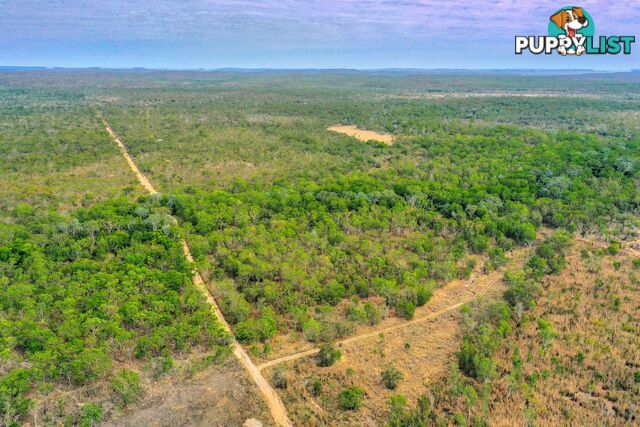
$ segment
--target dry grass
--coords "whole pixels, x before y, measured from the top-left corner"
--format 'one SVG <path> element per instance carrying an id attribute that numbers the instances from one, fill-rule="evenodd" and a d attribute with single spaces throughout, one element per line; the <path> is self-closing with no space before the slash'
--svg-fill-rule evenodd
<path id="1" fill-rule="evenodd" d="M 430 385 L 445 375 L 458 347 L 459 325 L 459 310 L 453 310 L 423 323 L 414 324 L 382 334 L 372 336 L 340 346 L 342 357 L 336 364 L 328 368 L 317 367 L 313 356 L 280 365 L 285 367 L 288 387 L 279 391 L 294 425 L 316 426 L 333 425 L 382 425 L 387 415 L 387 401 L 392 395 L 401 394 L 406 396 L 410 404 L 414 404 L 418 397 L 427 392 Z M 475 296 L 487 283 L 496 277 L 498 273 L 483 274 L 477 271 L 469 280 L 456 280 L 437 290 L 431 300 L 416 311 L 416 318 L 423 317 Z M 345 388 L 355 384 L 366 391 L 362 407 L 357 413 L 341 410 L 337 404 L 337 395 Z M 396 390 L 388 390 L 381 382 L 381 372 L 391 365 L 402 372 L 404 377 Z M 387 318 L 378 326 L 359 329 L 358 334 L 407 322 L 396 318 Z M 514 266 L 521 265 L 528 249 L 521 249 L 511 253 L 509 265 Z M 316 379 L 322 383 L 322 393 L 315 397 L 311 392 L 311 385 Z M 504 284 L 500 281 L 490 288 L 490 295 L 501 294 Z M 275 370 L 283 368 L 271 367 L 264 370 L 265 376 L 271 378 Z"/>
<path id="2" fill-rule="evenodd" d="M 635 383 L 634 377 L 640 370 L 640 300 L 637 269 L 631 264 L 636 257 L 629 251 L 613 256 L 590 244 L 581 242 L 575 251 L 579 255 L 584 249 L 590 255 L 571 258 L 571 263 L 561 275 L 547 277 L 544 282 L 544 294 L 532 314 L 532 318 L 542 318 L 551 322 L 559 335 L 547 349 L 543 350 L 535 320 L 525 324 L 513 339 L 512 344 L 498 356 L 503 373 L 509 372 L 514 351 L 517 347 L 524 360 L 524 376 L 539 378 L 531 393 L 510 390 L 504 378 L 496 383 L 490 396 L 490 425 L 523 425 L 528 418 L 536 425 L 634 425 L 640 418 L 639 384 Z"/>
<path id="3" fill-rule="evenodd" d="M 67 389 L 56 389 L 46 394 L 31 396 L 37 401 L 25 426 L 75 424 L 81 404 L 88 402 L 100 403 L 104 411 L 104 425 L 131 426 L 166 426 L 179 425 L 202 426 L 239 426 L 249 419 L 257 420 L 266 427 L 274 424 L 261 396 L 246 373 L 233 358 L 229 357 L 221 364 L 208 361 L 208 353 L 197 352 L 188 358 L 176 361 L 174 367 L 168 374 L 158 377 L 146 370 L 142 363 L 124 363 L 118 368 L 127 368 L 141 373 L 142 383 L 142 397 L 123 409 L 113 403 L 119 401 L 114 395 L 108 381 L 101 381 L 82 387 L 74 387 Z"/>

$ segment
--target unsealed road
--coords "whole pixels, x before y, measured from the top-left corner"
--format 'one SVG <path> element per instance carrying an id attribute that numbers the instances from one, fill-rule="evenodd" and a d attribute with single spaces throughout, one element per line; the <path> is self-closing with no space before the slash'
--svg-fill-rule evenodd
<path id="1" fill-rule="evenodd" d="M 232 347 L 234 356 L 239 360 L 240 364 L 244 367 L 258 387 L 265 399 L 271 413 L 276 423 L 280 426 L 288 427 L 292 426 L 283 403 L 275 391 L 264 377 L 259 369 L 253 362 L 243 348 L 235 338 L 231 329 L 210 292 L 207 288 L 201 276 L 197 270 L 194 269 L 192 279 L 194 284 L 210 305 L 213 313 L 232 338 Z M 148 179 L 139 169 L 128 152 L 125 145 L 118 137 L 105 119 L 99 116 L 107 132 L 118 146 L 124 157 L 140 183 L 147 191 L 151 195 L 159 194 Z M 194 262 L 187 241 L 182 239 L 182 246 L 184 255 L 190 262 Z"/>

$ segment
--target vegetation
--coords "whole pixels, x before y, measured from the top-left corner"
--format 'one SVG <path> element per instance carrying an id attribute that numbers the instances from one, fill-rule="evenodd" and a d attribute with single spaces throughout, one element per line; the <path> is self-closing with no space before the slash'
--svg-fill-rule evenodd
<path id="1" fill-rule="evenodd" d="M 123 369 L 115 374 L 111 381 L 111 385 L 114 391 L 119 398 L 123 406 L 126 406 L 132 403 L 141 395 L 142 391 L 140 383 L 140 376 L 137 372 Z"/>
<path id="2" fill-rule="evenodd" d="M 80 416 L 78 424 L 82 427 L 91 427 L 99 425 L 102 421 L 104 413 L 103 409 L 100 405 L 92 403 L 86 403 L 80 410 Z"/>
<path id="3" fill-rule="evenodd" d="M 399 383 L 404 377 L 402 373 L 394 367 L 390 366 L 381 372 L 381 378 L 384 385 L 387 389 L 394 390 L 396 389 Z"/>
<path id="4" fill-rule="evenodd" d="M 338 396 L 338 403 L 341 409 L 346 410 L 356 410 L 360 408 L 362 404 L 362 400 L 364 396 L 364 390 L 356 386 L 352 386 L 340 392 Z"/>
<path id="5" fill-rule="evenodd" d="M 275 388 L 283 389 L 287 388 L 288 384 L 287 371 L 285 366 L 281 365 L 274 368 L 271 381 Z"/>
<path id="6" fill-rule="evenodd" d="M 624 424 L 634 417 L 633 364 L 627 359 L 637 352 L 628 349 L 639 339 L 630 327 L 622 327 L 625 332 L 615 332 L 628 316 L 634 298 L 624 276 L 633 268 L 633 258 L 622 262 L 603 258 L 617 255 L 606 248 L 583 250 L 582 265 L 572 267 L 571 273 L 563 274 L 568 246 L 568 236 L 560 231 L 541 243 L 523 271 L 513 272 L 504 276 L 508 287 L 504 301 L 492 301 L 466 307 L 463 313 L 463 327 L 466 332 L 451 373 L 430 389 L 430 396 L 422 398 L 414 410 L 396 401 L 389 401 L 389 424 L 395 426 L 426 425 L 450 422 L 467 425 L 537 423 L 554 425 L 570 420 L 579 424 L 608 422 Z M 608 264 L 607 271 L 617 272 L 608 278 L 607 295 L 599 295 L 600 280 L 596 279 L 593 291 L 589 286 L 599 274 L 593 267 L 594 262 Z M 620 334 L 628 334 L 626 341 L 601 352 L 595 349 L 602 341 L 614 342 Z M 586 388 L 592 390 L 592 406 L 585 405 L 581 395 Z M 615 414 L 608 414 L 598 409 L 606 406 L 606 401 L 615 402 Z M 609 322 L 600 317 L 623 311 Z M 612 301 L 611 306 L 600 303 L 601 298 Z M 540 279 L 550 284 L 543 290 Z M 575 329 L 577 323 L 591 326 Z M 542 278 L 541 272 L 555 275 Z M 624 294 L 627 304 L 623 304 L 620 294 Z M 605 397 L 600 390 L 609 390 Z M 606 339 L 601 335 L 614 334 Z M 594 271 L 585 275 L 588 268 Z"/>
<path id="7" fill-rule="evenodd" d="M 421 425 L 450 413 L 450 423 L 481 423 L 492 388 L 504 386 L 510 397 L 567 368 L 558 361 L 548 373 L 528 371 L 529 359 L 558 357 L 557 346 L 569 338 L 551 309 L 540 311 L 546 277 L 563 273 L 568 236 L 596 235 L 607 239 L 598 256 L 621 257 L 625 240 L 637 229 L 640 127 L 637 122 L 640 93 L 637 74 L 561 76 L 480 74 L 462 75 L 359 73 L 171 73 L 2 71 L 0 75 L 0 168 L 4 184 L 0 190 L 0 418 L 8 424 L 31 421 L 32 400 L 44 401 L 54 388 L 69 391 L 104 383 L 111 403 L 82 395 L 70 419 L 84 425 L 114 421 L 114 408 L 132 407 L 145 396 L 141 384 L 167 374 L 197 349 L 217 355 L 187 363 L 194 374 L 225 354 L 228 340 L 190 280 L 191 269 L 181 253 L 179 236 L 186 237 L 199 267 L 240 342 L 260 347 L 280 335 L 324 344 L 377 324 L 388 315 L 410 320 L 442 283 L 502 267 L 510 250 L 532 244 L 544 229 L 562 230 L 539 244 L 523 269 L 507 272 L 505 300 L 470 305 L 463 310 L 463 339 L 450 377 L 442 387 L 451 392 L 451 400 L 424 398 L 410 404 L 399 396 L 390 402 L 390 425 Z M 96 107 L 106 117 L 163 196 L 146 198 L 96 116 Z M 335 391 L 330 400 L 345 409 L 358 409 L 365 395 L 362 389 L 345 384 L 335 389 L 313 382 L 308 385 L 315 396 Z M 359 141 L 325 130 L 338 122 L 395 135 L 394 146 Z M 597 304 L 619 317 L 627 312 L 630 297 L 599 277 L 596 292 L 608 296 Z M 577 372 L 592 359 L 595 349 L 586 345 L 570 358 Z M 332 366 L 340 352 L 327 345 L 318 357 L 318 366 Z M 608 334 L 635 334 L 634 314 L 630 315 Z M 381 386 L 391 389 L 401 380 L 398 370 L 386 369 Z M 525 335 L 539 347 L 516 351 L 511 343 Z M 273 381 L 296 391 L 296 385 L 282 372 Z M 638 390 L 623 378 L 606 382 L 611 391 L 618 384 Z M 611 266 L 620 275 L 628 266 L 617 258 Z M 592 251 L 584 258 L 597 270 Z M 521 91 L 554 96 L 517 96 Z"/>
<path id="8" fill-rule="evenodd" d="M 341 352 L 337 349 L 330 345 L 326 344 L 321 347 L 316 358 L 316 362 L 317 366 L 322 367 L 328 367 L 333 365 L 341 356 Z"/>
<path id="9" fill-rule="evenodd" d="M 0 307 L 3 314 L 0 326 L 0 347 L 5 373 L 2 380 L 0 414 L 4 417 L 24 417 L 29 406 L 26 396 L 34 384 L 65 384 L 82 385 L 111 376 L 114 358 L 150 359 L 182 353 L 197 345 L 206 348 L 227 345 L 228 338 L 202 297 L 191 283 L 191 269 L 182 255 L 180 243 L 170 217 L 151 199 L 136 203 L 116 199 L 90 207 L 77 210 L 70 216 L 42 215 L 22 205 L 13 210 L 11 235 L 0 242 Z M 134 372 L 122 371 L 112 379 L 124 404 L 130 403 L 137 394 Z"/>

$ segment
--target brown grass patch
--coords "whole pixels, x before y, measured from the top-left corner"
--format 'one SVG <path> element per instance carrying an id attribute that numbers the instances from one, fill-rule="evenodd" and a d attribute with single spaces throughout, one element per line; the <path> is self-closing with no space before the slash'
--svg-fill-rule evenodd
<path id="1" fill-rule="evenodd" d="M 434 382 L 446 374 L 459 346 L 459 325 L 460 311 L 456 309 L 426 321 L 340 345 L 342 357 L 336 364 L 328 368 L 317 367 L 314 355 L 264 369 L 264 374 L 269 380 L 276 370 L 286 366 L 287 388 L 278 390 L 294 425 L 316 426 L 331 425 L 381 425 L 386 418 L 388 400 L 392 395 L 401 394 L 406 396 L 412 405 Z M 487 275 L 476 271 L 469 280 L 455 280 L 437 290 L 427 304 L 416 311 L 416 318 L 429 315 L 475 295 L 500 273 L 493 272 Z M 366 391 L 362 407 L 356 413 L 338 408 L 337 396 L 345 388 L 355 384 Z M 395 390 L 385 388 L 381 380 L 381 372 L 391 365 L 402 372 L 404 378 Z M 408 322 L 397 318 L 387 318 L 378 326 L 358 328 L 358 335 L 363 332 Z M 516 267 L 523 263 L 528 250 L 524 248 L 511 253 L 509 265 Z M 505 289 L 501 280 L 489 288 L 489 294 L 498 295 Z M 318 379 L 322 384 L 322 392 L 316 396 L 312 395 L 311 386 Z"/>
<path id="2" fill-rule="evenodd" d="M 543 295 L 533 313 L 533 318 L 542 318 L 551 322 L 559 335 L 546 350 L 542 350 L 539 335 L 534 321 L 527 323 L 513 339 L 513 344 L 498 357 L 505 371 L 509 370 L 514 347 L 529 359 L 524 364 L 524 375 L 538 375 L 539 379 L 528 402 L 519 392 L 510 399 L 505 398 L 507 385 L 500 381 L 492 395 L 490 424 L 500 425 L 504 424 L 515 425 L 524 423 L 526 408 L 532 414 L 537 425 L 630 425 L 638 422 L 638 386 L 634 376 L 640 373 L 640 320 L 637 315 L 640 302 L 638 271 L 632 261 L 637 257 L 628 250 L 613 257 L 596 245 L 581 241 L 574 250 L 576 255 L 561 274 L 545 277 Z"/>

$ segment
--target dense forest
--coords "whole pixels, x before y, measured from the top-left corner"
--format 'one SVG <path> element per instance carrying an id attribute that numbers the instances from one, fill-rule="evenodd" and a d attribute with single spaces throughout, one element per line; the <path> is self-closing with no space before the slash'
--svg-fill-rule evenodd
<path id="1" fill-rule="evenodd" d="M 355 172 L 312 180 L 299 178 L 294 184 L 279 182 L 258 192 L 252 184 L 237 180 L 228 191 L 204 192 L 193 189 L 165 201 L 175 215 L 182 219 L 198 257 L 211 254 L 210 276 L 222 280 L 216 287 L 225 311 L 242 341 L 265 340 L 278 332 L 277 316 L 283 316 L 285 330 L 294 328 L 312 340 L 330 340 L 349 333 L 350 323 L 328 321 L 327 313 L 344 298 L 380 296 L 399 316 L 411 318 L 416 306 L 425 304 L 435 284 L 469 275 L 474 265 L 468 254 L 480 254 L 488 256 L 487 269 L 499 266 L 506 250 L 534 241 L 539 227 L 561 228 L 586 234 L 617 224 L 623 230 L 634 222 L 630 215 L 639 205 L 635 176 L 638 170 L 638 146 L 632 142 L 617 142 L 603 146 L 600 138 L 574 133 L 543 134 L 533 131 L 501 126 L 463 134 L 441 135 L 399 143 L 396 150 L 410 152 L 414 162 L 403 161 L 372 169 L 367 173 Z M 357 302 L 346 311 L 347 316 L 367 320 L 357 313 L 364 308 Z"/>
<path id="2" fill-rule="evenodd" d="M 326 344 L 389 318 L 411 319 L 446 283 L 502 268 L 513 250 L 534 245 L 526 265 L 505 274 L 505 298 L 475 303 L 463 309 L 460 343 L 450 375 L 440 379 L 441 395 L 426 389 L 424 398 L 412 403 L 398 395 L 384 411 L 390 425 L 429 425 L 443 419 L 458 423 L 485 422 L 490 385 L 504 380 L 504 354 L 520 364 L 509 341 L 534 327 L 543 343 L 555 339 L 553 324 L 535 310 L 544 294 L 541 283 L 562 273 L 571 242 L 579 235 L 617 241 L 632 237 L 638 228 L 640 140 L 638 121 L 639 79 L 636 74 L 551 76 L 505 74 L 316 73 L 128 72 L 91 71 L 0 72 L 0 87 L 0 281 L 0 420 L 8 425 L 31 421 L 34 413 L 49 420 L 83 425 L 117 419 L 125 406 L 136 404 L 143 382 L 172 371 L 174 364 L 197 352 L 226 355 L 229 339 L 191 282 L 192 268 L 181 253 L 180 238 L 188 240 L 196 263 L 239 341 L 267 358 L 270 343 L 284 340 L 292 345 L 323 345 L 330 356 L 339 354 Z M 84 395 L 76 409 L 59 417 L 37 408 L 55 390 L 70 391 L 105 383 L 110 393 L 106 398 Z M 161 196 L 146 197 L 96 115 L 105 116 Z M 326 130 L 337 123 L 394 134 L 394 146 L 362 141 Z M 355 378 L 329 409 L 345 412 L 366 407 L 367 391 Z M 384 370 L 385 393 L 391 393 L 403 375 L 392 366 Z M 522 390 L 536 381 L 509 370 Z"/>
<path id="3" fill-rule="evenodd" d="M 132 358 L 151 360 L 171 365 L 171 355 L 187 352 L 195 346 L 224 348 L 229 340 L 226 333 L 216 321 L 201 295 L 191 283 L 191 268 L 182 255 L 181 245 L 171 217 L 158 208 L 157 201 L 147 200 L 136 203 L 116 199 L 76 211 L 69 217 L 40 215 L 26 205 L 18 205 L 13 211 L 12 237 L 0 244 L 0 267 L 1 271 L 0 306 L 3 312 L 0 327 L 0 352 L 5 373 L 0 383 L 0 413 L 5 421 L 22 418 L 29 407 L 28 394 L 34 384 L 41 390 L 51 389 L 55 384 L 83 385 L 112 375 L 114 366 Z"/>

